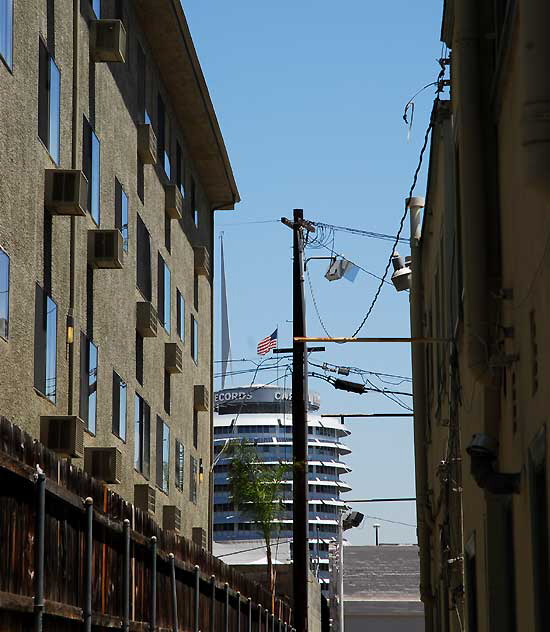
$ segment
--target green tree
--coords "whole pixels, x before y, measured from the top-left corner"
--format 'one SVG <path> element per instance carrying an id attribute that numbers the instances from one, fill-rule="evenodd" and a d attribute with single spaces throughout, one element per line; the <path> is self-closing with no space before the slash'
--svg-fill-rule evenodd
<path id="1" fill-rule="evenodd" d="M 275 534 L 280 528 L 279 517 L 284 508 L 280 495 L 282 481 L 288 469 L 287 464 L 269 465 L 260 460 L 254 445 L 243 442 L 232 445 L 229 452 L 232 459 L 229 469 L 229 483 L 234 504 L 241 511 L 248 516 L 262 534 L 266 548 L 268 585 L 273 601 L 275 594 L 275 576 L 273 568 L 271 549 L 271 544 Z"/>

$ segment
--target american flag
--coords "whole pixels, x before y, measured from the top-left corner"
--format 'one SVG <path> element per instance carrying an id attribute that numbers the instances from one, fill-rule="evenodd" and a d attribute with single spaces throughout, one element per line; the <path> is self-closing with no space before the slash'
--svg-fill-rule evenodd
<path id="1" fill-rule="evenodd" d="M 271 335 L 261 340 L 258 344 L 257 349 L 257 353 L 260 355 L 264 355 L 268 353 L 272 349 L 277 347 L 277 342 L 278 330 L 276 329 Z"/>

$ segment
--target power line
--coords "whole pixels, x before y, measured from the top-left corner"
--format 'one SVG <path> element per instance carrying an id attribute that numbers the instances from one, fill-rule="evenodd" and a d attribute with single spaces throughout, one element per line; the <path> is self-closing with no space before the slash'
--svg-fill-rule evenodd
<path id="1" fill-rule="evenodd" d="M 320 227 L 334 231 L 343 232 L 371 238 L 383 240 L 390 241 L 394 240 L 394 236 L 386 234 L 369 231 L 348 227 L 328 224 L 321 222 L 317 222 L 313 221 L 312 223 L 317 227 Z M 402 238 L 401 241 L 406 242 L 406 239 Z"/>

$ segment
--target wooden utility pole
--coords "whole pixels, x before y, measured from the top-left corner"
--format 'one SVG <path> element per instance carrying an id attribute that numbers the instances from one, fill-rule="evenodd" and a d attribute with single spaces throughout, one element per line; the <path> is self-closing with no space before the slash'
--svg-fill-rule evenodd
<path id="1" fill-rule="evenodd" d="M 294 208 L 293 222 L 283 218 L 283 223 L 293 229 L 293 359 L 292 392 L 293 464 L 293 579 L 294 627 L 301 632 L 308 632 L 308 572 L 309 568 L 308 495 L 308 465 L 307 444 L 308 438 L 307 417 L 308 397 L 306 344 L 296 339 L 306 336 L 304 286 L 304 272 L 303 257 L 304 245 L 303 230 L 314 232 L 314 227 L 303 219 L 303 210 Z"/>

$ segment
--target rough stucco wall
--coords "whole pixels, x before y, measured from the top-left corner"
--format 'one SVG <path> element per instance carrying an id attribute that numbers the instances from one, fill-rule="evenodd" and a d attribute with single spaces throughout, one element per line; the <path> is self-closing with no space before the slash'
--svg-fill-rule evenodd
<path id="1" fill-rule="evenodd" d="M 101 229 L 115 228 L 114 178 L 118 178 L 129 198 L 129 250 L 122 270 L 94 270 L 93 275 L 93 339 L 99 350 L 97 436 L 85 435 L 85 446 L 115 446 L 123 452 L 123 483 L 111 487 L 133 502 L 133 485 L 147 482 L 133 467 L 134 439 L 134 395 L 136 391 L 151 405 L 151 484 L 155 486 L 156 418 L 158 414 L 170 427 L 170 490 L 168 496 L 157 489 L 157 521 L 162 525 L 162 504 L 177 504 L 182 510 L 182 532 L 190 538 L 193 526 L 202 526 L 207 532 L 211 412 L 199 412 L 199 446 L 195 451 L 192 439 L 193 385 L 204 384 L 210 389 L 211 359 L 211 278 L 199 277 L 199 310 L 193 307 L 194 245 L 207 245 L 212 259 L 212 212 L 197 182 L 197 195 L 200 209 L 199 228 L 195 227 L 186 203 L 183 222 L 171 221 L 171 253 L 166 250 L 163 175 L 161 166 L 145 166 L 145 205 L 138 198 L 136 184 L 136 38 L 140 39 L 147 54 L 147 46 L 131 11 L 127 12 L 128 51 L 126 64 L 92 64 L 89 55 L 89 5 L 82 1 L 79 28 L 81 37 L 77 166 L 82 162 L 82 116 L 86 116 L 93 124 L 101 143 Z M 13 72 L 0 62 L 0 244 L 10 256 L 10 340 L 0 340 L 0 412 L 36 437 L 39 433 L 39 415 L 67 415 L 68 367 L 65 340 L 65 324 L 69 301 L 69 217 L 52 217 L 52 296 L 58 307 L 57 346 L 57 400 L 55 405 L 39 395 L 33 387 L 35 283 L 43 285 L 44 169 L 56 166 L 38 137 L 38 36 L 43 36 L 61 71 L 61 168 L 71 168 L 72 64 L 72 2 L 15 2 Z M 135 303 L 143 299 L 136 287 L 136 213 L 140 215 L 151 234 L 153 305 L 157 308 L 157 261 L 159 251 L 171 271 L 171 334 L 159 327 L 158 337 L 144 340 L 144 387 L 135 380 Z M 79 333 L 86 330 L 86 265 L 87 231 L 96 227 L 89 215 L 76 220 L 77 245 L 75 327 L 74 413 L 79 411 Z M 171 376 L 171 415 L 163 411 L 164 345 L 168 341 L 181 343 L 176 332 L 176 287 L 185 297 L 184 373 Z M 125 444 L 111 433 L 113 369 L 128 383 L 127 439 Z M 198 487 L 198 505 L 189 502 L 190 454 L 204 460 L 205 480 Z M 184 493 L 174 488 L 174 439 L 179 438 L 185 446 Z M 185 131 L 171 125 L 173 172 L 175 168 L 175 134 L 182 146 L 187 192 L 194 170 L 185 148 Z M 196 367 L 190 355 L 190 313 L 194 314 L 199 324 L 199 363 Z M 156 91 L 164 92 L 152 59 L 148 55 L 148 80 L 149 102 L 156 104 Z M 165 97 L 167 113 L 174 125 L 176 119 Z"/>

